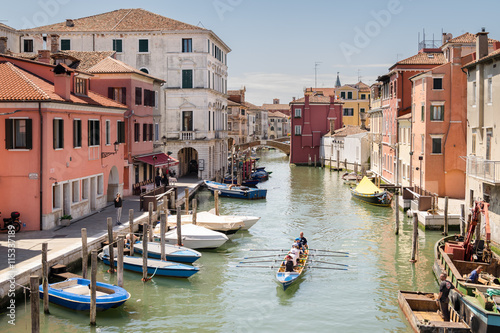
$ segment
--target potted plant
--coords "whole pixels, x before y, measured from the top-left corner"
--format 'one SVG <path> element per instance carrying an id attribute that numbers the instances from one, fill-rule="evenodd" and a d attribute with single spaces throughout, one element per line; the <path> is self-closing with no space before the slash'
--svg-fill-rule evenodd
<path id="1" fill-rule="evenodd" d="M 71 222 L 72 218 L 72 216 L 68 214 L 66 215 L 62 215 L 64 216 L 60 217 L 61 224 L 64 226 L 69 226 Z"/>

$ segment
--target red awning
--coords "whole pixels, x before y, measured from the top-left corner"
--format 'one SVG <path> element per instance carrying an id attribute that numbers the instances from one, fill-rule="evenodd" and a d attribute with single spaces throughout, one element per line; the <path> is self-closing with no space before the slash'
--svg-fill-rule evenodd
<path id="1" fill-rule="evenodd" d="M 154 166 L 155 167 L 174 166 L 179 164 L 179 161 L 163 153 L 153 153 L 151 154 L 143 155 L 139 156 L 135 156 L 134 159 Z"/>

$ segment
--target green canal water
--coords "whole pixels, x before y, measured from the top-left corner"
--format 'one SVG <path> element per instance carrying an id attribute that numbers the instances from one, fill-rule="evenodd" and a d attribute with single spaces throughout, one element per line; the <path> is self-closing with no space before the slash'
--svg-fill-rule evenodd
<path id="1" fill-rule="evenodd" d="M 156 278 L 146 283 L 141 282 L 141 274 L 124 272 L 125 288 L 133 295 L 122 307 L 97 314 L 97 328 L 90 328 L 88 315 L 51 305 L 51 315 L 41 314 L 41 332 L 62 332 L 351 332 L 409 332 L 410 328 L 398 307 L 397 290 L 415 290 L 436 292 L 438 288 L 431 271 L 433 260 L 433 244 L 441 237 L 439 232 L 419 232 L 418 263 L 410 264 L 412 224 L 408 218 L 403 219 L 399 236 L 394 235 L 395 214 L 393 209 L 370 206 L 351 199 L 348 187 L 343 184 L 339 174 L 326 169 L 290 166 L 285 155 L 277 151 L 261 152 L 260 165 L 273 172 L 269 181 L 262 183 L 260 187 L 268 189 L 267 200 L 251 201 L 221 198 L 221 214 L 259 215 L 262 219 L 248 231 L 236 234 L 233 239 L 217 250 L 203 251 L 203 257 L 194 264 L 200 267 L 200 272 L 188 279 Z M 275 278 L 275 268 L 241 268 L 235 267 L 242 258 L 249 255 L 269 254 L 248 251 L 252 249 L 287 249 L 300 231 L 304 232 L 311 248 L 351 252 L 348 258 L 324 257 L 320 260 L 356 266 L 347 271 L 308 268 L 297 282 L 284 291 Z M 8 325 L 4 317 L 0 322 L 2 332 L 30 332 L 29 304 L 17 306 L 17 323 L 15 327 Z M 213 197 L 206 189 L 197 194 L 200 210 L 213 208 Z M 115 277 L 106 273 L 107 267 L 100 263 L 97 280 L 115 283 Z"/>

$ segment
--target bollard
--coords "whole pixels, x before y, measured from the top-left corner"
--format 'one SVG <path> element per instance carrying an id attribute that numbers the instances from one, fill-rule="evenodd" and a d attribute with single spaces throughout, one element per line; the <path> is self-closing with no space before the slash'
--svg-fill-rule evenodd
<path id="1" fill-rule="evenodd" d="M 410 262 L 416 263 L 414 262 L 418 261 L 416 259 L 416 255 L 418 243 L 418 220 L 417 213 L 413 213 L 413 233 L 412 250 Z"/>
<path id="2" fill-rule="evenodd" d="M 94 326 L 96 325 L 96 288 L 97 266 L 97 250 L 92 250 L 91 255 L 91 281 L 90 285 L 91 293 L 90 291 L 91 296 L 90 309 L 90 324 Z M 114 262 L 114 258 L 110 258 L 110 262 Z"/>
<path id="3" fill-rule="evenodd" d="M 40 330 L 40 316 L 39 311 L 40 313 L 39 306 L 39 276 L 30 276 L 30 292 L 31 314 L 31 321 L 32 333 L 38 333 Z M 44 290 L 44 294 L 48 294 L 48 290 Z"/>
<path id="4" fill-rule="evenodd" d="M 154 203 L 150 202 L 148 208 L 149 213 L 148 217 L 149 231 L 149 241 L 152 242 L 153 240 L 153 217 L 152 219 L 153 213 L 153 204 Z"/>
<path id="5" fill-rule="evenodd" d="M 115 272 L 114 255 L 114 241 L 113 232 L 112 227 L 113 229 L 112 222 L 112 218 L 108 216 L 107 220 L 108 234 L 109 250 L 110 268 L 107 272 L 112 274 Z"/>
<path id="6" fill-rule="evenodd" d="M 219 215 L 219 194 L 218 190 L 215 190 L 214 193 L 215 209 L 215 215 Z"/>
<path id="7" fill-rule="evenodd" d="M 47 259 L 48 247 L 48 243 L 44 242 L 43 244 L 42 242 L 42 280 L 44 293 L 43 294 L 43 298 L 44 312 L 45 314 L 49 314 L 49 297 L 48 288 L 49 290 L 48 283 L 48 263 Z"/>
<path id="8" fill-rule="evenodd" d="M 465 227 L 464 229 L 465 221 L 465 204 L 461 204 L 460 207 L 461 211 L 460 226 L 460 234 L 463 236 L 465 232 L 464 233 Z"/>
<path id="9" fill-rule="evenodd" d="M 395 224 L 395 235 L 398 235 L 399 233 L 399 224 L 400 220 L 399 213 L 399 194 L 397 188 L 394 194 L 395 202 Z"/>
<path id="10" fill-rule="evenodd" d="M 83 279 L 87 279 L 87 275 L 88 257 L 88 253 L 87 236 L 87 232 L 86 228 L 82 228 L 81 230 L 82 242 L 82 277 Z"/>

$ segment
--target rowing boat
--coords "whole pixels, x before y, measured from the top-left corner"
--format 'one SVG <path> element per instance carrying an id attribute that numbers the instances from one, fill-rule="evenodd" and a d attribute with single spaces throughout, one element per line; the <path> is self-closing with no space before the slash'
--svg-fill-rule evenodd
<path id="1" fill-rule="evenodd" d="M 309 254 L 309 250 L 307 248 L 302 255 L 301 253 L 293 272 L 285 272 L 285 266 L 286 260 L 284 259 L 281 264 L 276 275 L 277 280 L 282 284 L 284 291 L 301 275 L 304 270 L 307 263 L 308 258 Z"/>

